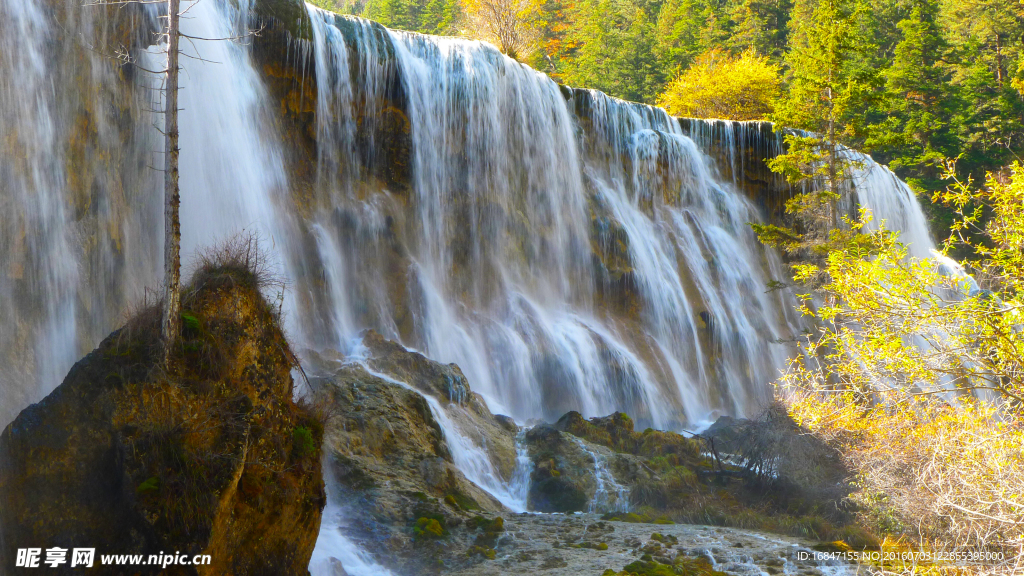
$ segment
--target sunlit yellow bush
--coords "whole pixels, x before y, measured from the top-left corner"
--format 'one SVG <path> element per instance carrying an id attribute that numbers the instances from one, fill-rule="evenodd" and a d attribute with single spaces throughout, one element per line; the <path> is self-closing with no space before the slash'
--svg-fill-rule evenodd
<path id="1" fill-rule="evenodd" d="M 722 50 L 715 49 L 702 55 L 686 70 L 670 83 L 658 100 L 658 104 L 674 115 L 702 118 L 718 118 L 736 120 L 762 120 L 773 112 L 775 102 L 781 95 L 781 84 L 778 67 L 751 50 L 734 57 Z"/>

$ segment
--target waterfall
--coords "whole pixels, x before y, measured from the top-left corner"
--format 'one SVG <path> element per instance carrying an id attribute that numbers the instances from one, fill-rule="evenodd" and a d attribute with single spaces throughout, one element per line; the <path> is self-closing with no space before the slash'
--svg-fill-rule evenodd
<path id="1" fill-rule="evenodd" d="M 319 105 L 332 111 L 317 118 L 316 132 L 327 144 L 319 150 L 318 187 L 332 202 L 319 204 L 312 223 L 299 223 L 314 240 L 315 255 L 302 255 L 304 269 L 323 267 L 327 288 L 297 281 L 308 302 L 326 302 L 330 320 L 310 322 L 299 332 L 311 347 L 334 346 L 349 339 L 354 328 L 371 327 L 438 360 L 457 363 L 492 409 L 520 418 L 554 418 L 572 408 L 591 416 L 624 409 L 643 423 L 663 427 L 709 420 L 722 413 L 745 413 L 766 399 L 766 385 L 784 364 L 788 349 L 772 342 L 791 335 L 794 324 L 786 294 L 765 294 L 766 281 L 783 269 L 776 256 L 759 245 L 746 223 L 760 219 L 757 209 L 663 110 L 619 101 L 596 92 L 578 93 L 568 100 L 558 84 L 481 43 L 390 31 L 364 20 L 338 16 L 309 5 Z M 408 189 L 383 181 L 375 193 L 366 191 L 367 183 L 382 180 L 352 146 L 354 141 L 380 142 L 382 104 L 390 99 L 402 101 L 409 129 Z M 396 256 L 385 243 L 386 236 L 397 235 L 409 253 Z M 592 125 L 580 131 L 579 107 L 587 107 Z M 396 267 L 403 271 L 402 284 L 383 276 Z M 620 310 L 606 304 L 617 298 L 631 300 Z M 397 203 L 411 207 L 396 214 Z"/>
<path id="2" fill-rule="evenodd" d="M 245 41 L 186 41 L 187 74 L 182 76 L 182 219 L 184 256 L 242 229 L 260 232 L 291 286 L 286 298 L 288 330 L 301 347 L 342 349 L 367 326 L 443 362 L 456 362 L 492 409 L 520 419 L 556 417 L 573 408 L 590 417 L 624 409 L 642 424 L 668 428 L 751 411 L 762 401 L 790 350 L 774 342 L 792 335 L 796 322 L 787 293 L 765 293 L 766 281 L 785 272 L 776 255 L 760 246 L 746 224 L 761 218 L 759 209 L 740 189 L 747 160 L 737 151 L 754 139 L 743 124 L 717 130 L 729 140 L 727 166 L 715 161 L 665 111 L 563 87 L 481 43 L 403 33 L 308 7 L 312 34 L 288 49 L 316 75 L 314 189 L 298 194 L 276 110 Z M 8 417 L 55 386 L 72 362 L 121 321 L 126 308 L 159 283 L 160 228 L 159 173 L 161 155 L 159 78 L 141 71 L 160 68 L 159 46 L 140 53 L 133 83 L 125 88 L 103 58 L 64 38 L 61 45 L 94 68 L 78 86 L 56 89 L 66 66 L 57 58 L 27 50 L 4 50 L 4 70 L 24 80 L 3 85 L 7 102 L 31 101 L 28 114 L 4 108 L 6 133 L 39 135 L 0 160 L 14 185 L 5 187 L 4 204 L 10 204 L 0 287 L 10 321 L 0 328 L 4 346 L 4 407 Z M 197 3 L 183 25 L 197 39 L 243 36 L 247 6 L 224 2 Z M 6 26 L 46 50 L 51 24 L 32 0 L 4 4 Z M 80 183 L 66 173 L 68 163 L 84 161 L 67 143 L 82 140 L 75 127 L 85 122 L 97 123 L 101 150 L 88 149 L 92 182 Z M 85 98 L 96 111 L 83 120 L 72 105 Z M 117 115 L 101 117 L 116 88 Z M 155 22 L 155 12 L 139 11 L 139 20 Z M 85 194 L 85 214 L 74 204 Z"/>
<path id="3" fill-rule="evenodd" d="M 296 348 L 352 350 L 353 337 L 367 327 L 441 362 L 456 362 L 493 412 L 552 421 L 570 409 L 591 417 L 624 410 L 644 427 L 699 427 L 723 414 L 742 415 L 757 409 L 792 350 L 780 343 L 800 331 L 792 297 L 787 291 L 766 292 L 767 281 L 787 274 L 777 254 L 760 245 L 747 224 L 771 216 L 778 205 L 762 160 L 779 152 L 779 138 L 757 122 L 681 121 L 656 108 L 621 101 L 594 91 L 572 90 L 478 42 L 405 33 L 307 6 L 310 33 L 283 46 L 280 66 L 300 68 L 295 98 L 272 91 L 289 80 L 271 65 L 260 66 L 245 29 L 251 7 L 244 1 L 185 2 L 184 32 L 197 39 L 183 43 L 181 166 L 183 257 L 242 230 L 258 232 L 291 288 L 283 295 L 287 330 Z M 98 344 L 161 280 L 162 226 L 160 78 L 163 56 L 153 43 L 159 19 L 154 6 L 88 7 L 72 0 L 55 13 L 45 0 L 3 0 L 0 11 L 0 419 L 4 423 L 57 386 L 74 362 Z M 934 248 L 913 192 L 887 169 L 866 158 L 854 182 L 859 203 L 902 234 L 916 256 Z M 520 444 L 514 481 L 503 484 L 481 448 L 469 441 L 436 400 L 428 399 L 458 465 L 468 478 L 512 509 L 524 509 L 530 461 Z M 351 574 L 378 570 L 341 535 L 341 512 L 331 507 L 313 562 L 327 573 L 331 557 L 342 558 Z M 133 66 L 109 57 L 128 43 Z"/>

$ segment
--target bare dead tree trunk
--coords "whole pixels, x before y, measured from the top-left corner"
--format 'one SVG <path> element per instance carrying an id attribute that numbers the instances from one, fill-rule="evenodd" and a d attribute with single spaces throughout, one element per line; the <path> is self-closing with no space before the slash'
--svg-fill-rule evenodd
<path id="1" fill-rule="evenodd" d="M 1002 88 L 1004 83 L 1003 70 L 1003 57 L 1001 41 L 1001 35 L 997 33 L 995 34 L 996 72 L 996 77 L 999 87 Z"/>
<path id="2" fill-rule="evenodd" d="M 179 0 L 168 0 L 168 40 L 167 73 L 165 89 L 165 155 L 164 188 L 165 216 L 164 289 L 164 302 L 162 322 L 162 334 L 164 345 L 164 363 L 168 362 L 173 345 L 179 337 L 180 331 L 180 240 L 178 151 L 178 48 Z"/>

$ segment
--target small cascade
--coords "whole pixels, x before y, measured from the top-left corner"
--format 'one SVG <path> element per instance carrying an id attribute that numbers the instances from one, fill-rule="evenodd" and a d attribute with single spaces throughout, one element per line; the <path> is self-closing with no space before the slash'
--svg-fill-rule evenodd
<path id="1" fill-rule="evenodd" d="M 604 455 L 589 449 L 583 441 L 578 438 L 572 437 L 580 448 L 594 461 L 594 476 L 596 484 L 596 490 L 588 506 L 589 513 L 627 512 L 629 508 L 629 488 L 618 483 L 614 476 L 609 469 L 607 459 Z"/>
<path id="2" fill-rule="evenodd" d="M 854 164 L 852 178 L 857 202 L 860 207 L 868 209 L 873 217 L 867 229 L 876 231 L 883 223 L 886 229 L 899 232 L 900 241 L 906 245 L 910 256 L 923 259 L 932 258 L 936 247 L 927 226 L 927 221 L 914 192 L 887 167 L 877 163 L 868 155 L 856 151 L 848 150 L 846 155 Z"/>
<path id="3" fill-rule="evenodd" d="M 364 364 L 360 364 L 369 374 L 412 391 L 424 398 L 430 407 L 432 415 L 442 430 L 454 464 L 469 480 L 492 496 L 503 505 L 514 512 L 526 512 L 526 493 L 522 490 L 521 481 L 518 486 L 504 482 L 495 468 L 486 451 L 467 437 L 449 415 L 443 405 L 435 397 L 424 393 L 407 383 L 375 371 Z"/>
<path id="4" fill-rule="evenodd" d="M 343 505 L 332 492 L 335 482 L 330 478 L 324 478 L 328 501 L 322 513 L 322 520 L 316 544 L 309 565 L 309 572 L 314 576 L 394 576 L 392 572 L 374 560 L 371 555 L 362 549 L 344 534 L 349 530 Z M 324 466 L 325 476 L 329 474 L 330 466 Z"/>
<path id="5" fill-rule="evenodd" d="M 520 428 L 515 440 L 516 456 L 516 465 L 511 479 L 509 483 L 509 491 L 516 501 L 524 503 L 524 509 L 528 499 L 531 477 L 534 467 L 533 461 L 530 457 L 526 443 L 525 436 L 528 428 Z"/>

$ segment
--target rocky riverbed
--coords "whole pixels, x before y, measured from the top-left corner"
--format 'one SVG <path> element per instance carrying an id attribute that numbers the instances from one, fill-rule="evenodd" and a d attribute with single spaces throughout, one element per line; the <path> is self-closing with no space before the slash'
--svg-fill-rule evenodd
<path id="1" fill-rule="evenodd" d="M 601 576 L 608 569 L 618 572 L 628 565 L 650 556 L 651 561 L 670 565 L 677 555 L 706 560 L 715 571 L 741 575 L 776 574 L 811 576 L 856 574 L 857 564 L 835 560 L 816 560 L 812 541 L 742 529 L 682 524 L 667 525 L 603 520 L 596 514 L 526 514 L 505 517 L 505 533 L 498 540 L 493 561 L 484 559 L 474 565 L 446 573 L 464 576 L 492 576 L 496 574 Z"/>

